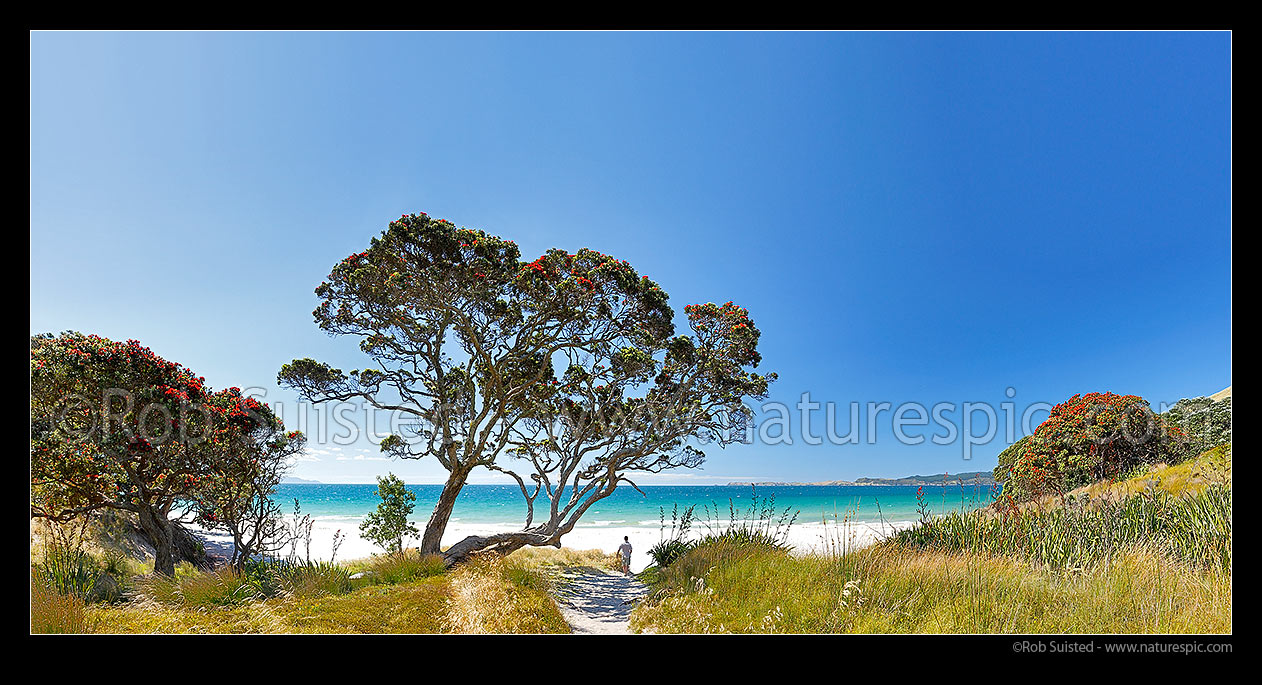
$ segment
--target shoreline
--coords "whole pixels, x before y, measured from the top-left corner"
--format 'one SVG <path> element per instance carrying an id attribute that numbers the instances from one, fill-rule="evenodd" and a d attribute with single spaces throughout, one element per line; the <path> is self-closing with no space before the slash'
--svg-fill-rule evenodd
<path id="1" fill-rule="evenodd" d="M 826 522 L 796 523 L 789 529 L 786 539 L 796 557 L 843 548 L 853 550 L 868 546 L 897 531 L 914 525 L 913 521 L 830 521 Z M 579 525 L 562 539 L 562 547 L 578 551 L 596 549 L 608 554 L 615 552 L 625 536 L 629 537 L 633 548 L 631 568 L 633 572 L 641 571 L 653 563 L 647 551 L 663 538 L 658 522 L 652 525 L 598 524 Z M 327 519 L 315 518 L 311 536 L 310 555 L 311 560 L 330 560 L 334 535 L 340 530 L 344 539 L 338 550 L 336 560 L 345 561 L 365 558 L 384 553 L 382 549 L 360 536 L 357 521 L 345 520 L 353 517 L 328 517 Z M 469 535 L 482 535 L 520 530 L 520 524 L 481 524 L 452 522 L 448 527 L 443 538 L 443 546 L 453 544 Z M 230 536 L 188 525 L 189 530 L 204 542 L 208 553 L 228 557 L 231 553 L 232 545 Z M 689 537 L 695 538 L 705 534 L 705 526 L 695 526 Z M 405 546 L 415 547 L 420 538 L 405 538 Z M 296 550 L 300 557 L 306 557 L 305 545 L 300 542 Z M 288 547 L 280 556 L 289 554 Z"/>

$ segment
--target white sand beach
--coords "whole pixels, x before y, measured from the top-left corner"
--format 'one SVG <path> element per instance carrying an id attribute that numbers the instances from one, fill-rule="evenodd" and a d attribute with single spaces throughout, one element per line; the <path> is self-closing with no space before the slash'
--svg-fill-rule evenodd
<path id="1" fill-rule="evenodd" d="M 910 520 L 897 522 L 797 523 L 790 529 L 788 540 L 795 554 L 818 553 L 840 548 L 859 549 L 910 525 Z M 661 540 L 661 531 L 654 521 L 652 526 L 613 523 L 580 525 L 563 538 L 563 546 L 577 550 L 597 549 L 612 554 L 627 535 L 634 549 L 631 567 L 637 573 L 652 563 L 648 550 Z M 309 554 L 312 559 L 328 560 L 332 557 L 334 536 L 340 531 L 343 538 L 335 557 L 340 560 L 364 558 L 383 550 L 360 536 L 358 528 L 360 517 L 332 516 L 314 518 Z M 480 535 L 517 530 L 518 526 L 503 524 L 469 524 L 453 521 L 448 527 L 443 539 L 443 545 L 449 545 L 469 535 Z M 231 550 L 231 540 L 224 534 L 195 529 L 212 553 L 223 554 Z M 305 545 L 301 544 L 297 550 L 300 557 L 306 555 Z M 407 539 L 404 544 L 415 545 L 419 540 Z M 424 522 L 416 522 L 419 529 Z"/>

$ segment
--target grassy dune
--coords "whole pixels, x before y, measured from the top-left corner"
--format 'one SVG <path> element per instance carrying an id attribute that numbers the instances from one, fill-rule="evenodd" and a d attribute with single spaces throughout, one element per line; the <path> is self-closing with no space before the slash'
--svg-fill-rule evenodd
<path id="1" fill-rule="evenodd" d="M 550 595 L 546 565 L 576 563 L 597 564 L 609 561 L 599 552 L 534 550 L 504 559 L 482 560 L 448 572 L 435 558 L 415 555 L 355 560 L 279 587 L 276 596 L 261 597 L 258 584 L 226 570 L 207 572 L 181 567 L 174 578 L 133 577 L 126 602 L 86 604 L 76 597 L 52 591 L 36 578 L 32 588 L 32 632 L 165 633 L 569 633 L 568 627 Z M 344 584 L 352 571 L 367 571 L 371 574 Z"/>

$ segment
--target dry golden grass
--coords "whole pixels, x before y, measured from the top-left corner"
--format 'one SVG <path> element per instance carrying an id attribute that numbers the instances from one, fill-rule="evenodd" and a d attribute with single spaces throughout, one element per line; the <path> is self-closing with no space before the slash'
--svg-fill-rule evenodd
<path id="1" fill-rule="evenodd" d="M 46 584 L 33 577 L 31 583 L 31 633 L 84 633 L 93 632 L 95 624 L 83 600 L 77 597 L 58 593 Z"/>
<path id="2" fill-rule="evenodd" d="M 450 632 L 479 634 L 486 633 L 569 633 L 569 628 L 549 593 L 548 579 L 533 566 L 523 565 L 519 560 L 484 557 L 462 565 L 450 575 L 451 599 L 446 618 Z"/>
<path id="3" fill-rule="evenodd" d="M 444 573 L 393 584 L 372 584 L 341 595 L 302 597 L 294 594 L 263 600 L 242 597 L 239 601 L 223 601 L 227 597 L 235 597 L 235 591 L 224 591 L 231 584 L 223 573 L 206 573 L 155 583 L 153 589 L 134 601 L 116 605 L 93 605 L 82 609 L 86 619 L 77 623 L 62 619 L 51 609 L 41 610 L 41 628 L 58 620 L 74 632 L 139 633 L 545 633 L 570 632 L 548 591 L 547 578 L 536 566 L 519 560 L 483 559 Z"/>
<path id="4" fill-rule="evenodd" d="M 607 570 L 619 570 L 620 563 L 616 554 L 609 554 L 597 549 L 579 550 L 564 547 L 560 548 L 548 547 L 525 547 L 510 554 L 507 559 L 524 567 L 537 568 L 551 566 L 586 567 Z"/>

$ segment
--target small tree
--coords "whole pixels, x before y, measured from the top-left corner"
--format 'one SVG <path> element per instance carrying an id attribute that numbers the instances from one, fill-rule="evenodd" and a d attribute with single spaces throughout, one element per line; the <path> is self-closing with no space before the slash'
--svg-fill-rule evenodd
<path id="1" fill-rule="evenodd" d="M 378 494 L 381 500 L 376 510 L 370 513 L 360 525 L 360 530 L 364 537 L 393 554 L 401 554 L 403 547 L 403 537 L 408 534 L 415 536 L 419 531 L 408 519 L 415 505 L 415 494 L 407 490 L 403 481 L 391 473 L 386 476 L 377 478 L 378 484 Z"/>
<path id="2" fill-rule="evenodd" d="M 240 569 L 255 555 L 273 553 L 283 549 L 289 541 L 280 506 L 273 498 L 277 487 L 292 464 L 292 457 L 302 450 L 306 440 L 301 432 L 285 430 L 284 424 L 270 409 L 253 398 L 242 396 L 239 388 L 233 387 L 213 395 L 206 404 L 217 417 L 218 435 L 221 454 L 212 462 L 212 469 L 195 495 L 196 520 L 207 528 L 224 530 L 232 536 L 234 545 L 230 563 Z"/>

